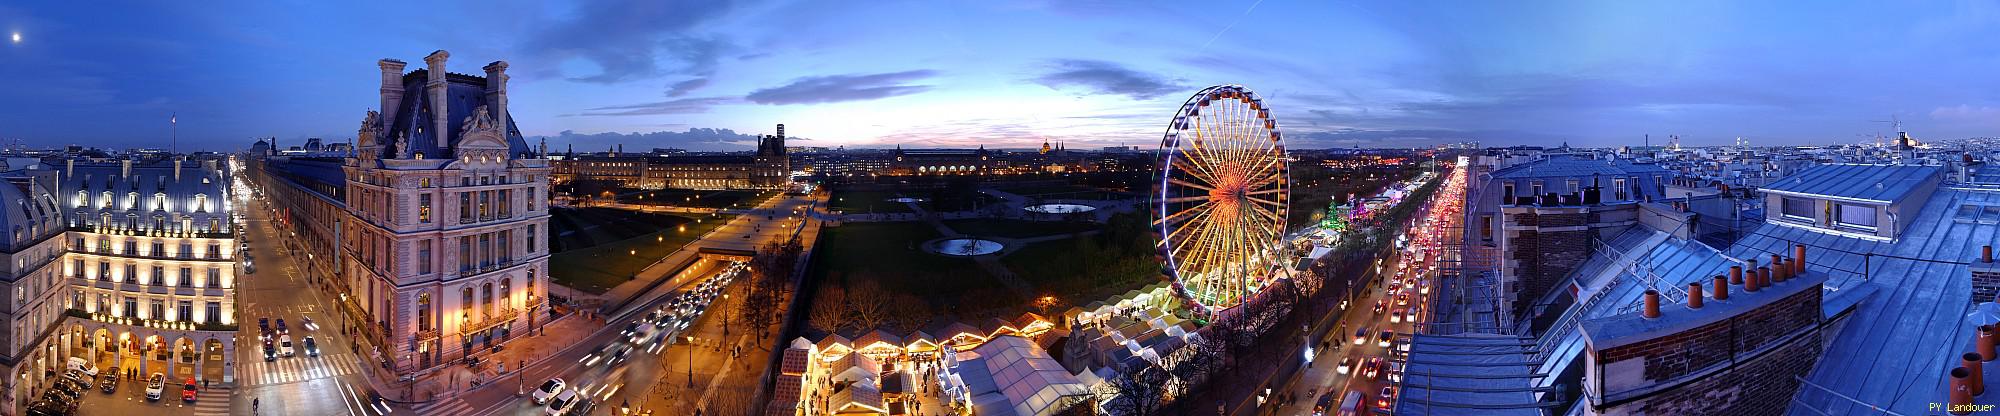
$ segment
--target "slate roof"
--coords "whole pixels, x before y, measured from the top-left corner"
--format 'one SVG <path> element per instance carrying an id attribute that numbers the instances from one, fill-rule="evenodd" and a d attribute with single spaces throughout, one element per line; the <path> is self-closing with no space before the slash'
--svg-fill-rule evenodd
<path id="1" fill-rule="evenodd" d="M 1543 159 L 1518 164 L 1497 170 L 1490 174 L 1495 178 L 1581 177 L 1596 175 L 1613 175 L 1665 173 L 1665 169 L 1655 164 L 1635 163 L 1626 159 L 1607 160 L 1583 158 L 1575 155 L 1553 155 Z"/>
<path id="2" fill-rule="evenodd" d="M 1898 202 L 1907 196 L 1919 185 L 1942 174 L 1942 168 L 1935 166 L 1872 165 L 1850 164 L 1829 164 L 1811 167 L 1772 182 L 1762 188 L 1766 191 L 1775 193 L 1838 197 L 1886 203 Z"/>
<path id="3" fill-rule="evenodd" d="M 427 158 L 440 159 L 457 157 L 451 150 L 456 146 L 464 120 L 482 105 L 487 105 L 485 90 L 486 81 L 484 77 L 450 73 L 446 77 L 446 103 L 447 131 L 441 136 L 432 128 L 431 99 L 425 90 L 429 74 L 428 69 L 419 69 L 405 75 L 403 100 L 384 130 L 383 143 L 394 143 L 406 133 L 409 146 L 385 146 L 384 158 L 410 158 L 414 152 L 423 152 Z M 533 152 L 520 132 L 513 117 L 509 116 L 506 128 L 509 153 L 517 155 Z M 497 107 L 488 105 L 488 112 L 498 111 Z"/>

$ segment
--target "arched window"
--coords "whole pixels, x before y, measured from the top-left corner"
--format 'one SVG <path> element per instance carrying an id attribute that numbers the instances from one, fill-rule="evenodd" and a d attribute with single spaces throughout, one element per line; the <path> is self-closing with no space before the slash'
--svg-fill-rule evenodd
<path id="1" fill-rule="evenodd" d="M 431 299 L 429 293 L 421 293 L 418 298 L 417 303 L 417 320 L 418 318 L 417 326 L 419 331 L 427 331 L 432 328 L 431 317 Z"/>
<path id="2" fill-rule="evenodd" d="M 503 307 L 512 307 L 511 296 L 511 279 L 502 279 L 499 287 L 499 291 Z"/>
<path id="3" fill-rule="evenodd" d="M 462 289 L 462 295 L 463 297 L 461 306 L 462 316 L 469 315 L 469 311 L 474 307 L 473 289 L 469 286 Z"/>
<path id="4" fill-rule="evenodd" d="M 482 296 L 481 301 L 482 311 L 488 314 L 492 314 L 493 292 L 493 286 L 490 281 L 482 286 Z"/>

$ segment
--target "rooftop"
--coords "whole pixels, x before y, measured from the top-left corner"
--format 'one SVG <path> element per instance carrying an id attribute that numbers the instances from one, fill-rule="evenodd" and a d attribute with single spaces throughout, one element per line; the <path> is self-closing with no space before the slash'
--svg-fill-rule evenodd
<path id="1" fill-rule="evenodd" d="M 1569 155 L 1553 155 L 1543 159 L 1522 163 L 1496 170 L 1491 175 L 1495 178 L 1579 177 L 1595 175 L 1618 175 L 1648 173 L 1666 173 L 1665 169 L 1653 164 L 1635 163 L 1626 159 L 1593 159 Z"/>
<path id="2" fill-rule="evenodd" d="M 1763 188 L 1766 192 L 1808 196 L 1825 196 L 1881 203 L 1893 203 L 1901 201 L 1920 185 L 1942 173 L 1942 167 L 1933 166 L 1873 165 L 1855 164 L 1830 164 L 1810 167 L 1790 176 L 1774 181 Z"/>

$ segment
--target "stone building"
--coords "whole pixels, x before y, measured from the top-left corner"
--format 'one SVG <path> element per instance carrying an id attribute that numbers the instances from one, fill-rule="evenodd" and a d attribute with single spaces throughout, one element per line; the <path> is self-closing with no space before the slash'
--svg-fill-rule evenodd
<path id="1" fill-rule="evenodd" d="M 1666 171 L 1657 166 L 1622 160 L 1595 159 L 1564 154 L 1507 166 L 1482 176 L 1479 199 L 1469 202 L 1468 246 L 1493 249 L 1499 268 L 1501 310 L 1518 322 L 1531 321 L 1533 316 L 1546 312 L 1547 306 L 1560 302 L 1558 294 L 1566 277 L 1592 254 L 1594 239 L 1608 239 L 1638 223 L 1638 203 L 1660 197 Z"/>
<path id="2" fill-rule="evenodd" d="M 379 62 L 381 111 L 369 111 L 360 126 L 353 158 L 270 158 L 253 177 L 264 186 L 285 226 L 304 236 L 298 242 L 307 253 L 309 274 L 338 296 L 347 322 L 399 374 L 422 374 L 462 357 L 488 351 L 532 327 L 547 308 L 548 161 L 529 146 L 508 113 L 506 62 L 486 64 L 483 77 L 447 72 L 448 52 L 436 51 L 425 58 L 426 67 L 404 74 L 405 62 L 388 59 Z"/>
<path id="3" fill-rule="evenodd" d="M 0 202 L 0 229 L 12 230 L 0 245 L 0 291 L 10 300 L 0 307 L 11 322 L 0 330 L 0 368 L 5 368 L 5 401 L 0 403 L 0 414 L 16 414 L 33 398 L 29 393 L 49 383 L 48 375 L 61 373 L 70 357 L 81 358 L 101 369 L 117 367 L 180 379 L 232 382 L 236 325 L 234 293 L 237 269 L 235 226 L 231 220 L 227 179 L 216 164 L 175 160 L 141 165 L 129 160 L 112 163 L 79 163 L 71 159 L 54 168 L 41 167 L 0 173 Z"/>
<path id="4" fill-rule="evenodd" d="M 647 189 L 687 189 L 710 190 L 737 189 L 783 189 L 790 184 L 791 163 L 785 144 L 784 124 L 777 124 L 777 135 L 759 135 L 758 148 L 754 154 L 625 154 L 615 151 L 599 155 L 573 155 L 551 162 L 553 184 L 564 184 L 579 180 L 601 180 L 620 187 Z"/>

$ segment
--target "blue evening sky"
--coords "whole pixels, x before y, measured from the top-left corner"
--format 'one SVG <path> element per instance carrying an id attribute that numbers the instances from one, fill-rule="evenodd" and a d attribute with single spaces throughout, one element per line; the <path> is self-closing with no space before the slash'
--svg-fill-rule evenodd
<path id="1" fill-rule="evenodd" d="M 1527 144 L 1622 145 L 1679 133 L 1689 145 L 1724 144 L 1741 135 L 1755 144 L 1854 143 L 1894 131 L 1883 121 L 1896 116 L 1919 139 L 1993 136 L 2000 123 L 2000 9 L 1991 2 L 1835 2 L 1541 1 L 1513 2 L 1289 1 L 699 1 L 653 0 L 409 2 L 349 1 L 86 2 L 33 0 L 0 4 L 0 140 L 36 145 L 165 146 L 170 113 L 178 115 L 182 149 L 236 150 L 265 135 L 293 145 L 308 137 L 350 141 L 365 112 L 377 106 L 378 58 L 398 58 L 418 67 L 432 49 L 451 50 L 450 70 L 475 74 L 487 61 L 510 61 L 512 113 L 525 133 L 591 151 L 621 141 L 634 148 L 748 149 L 743 137 L 785 122 L 797 145 L 1033 147 L 1046 138 L 1081 148 L 1124 144 L 1154 146 L 1177 105 L 1201 86 L 1240 82 L 1264 95 L 1293 147 L 1406 146 L 1472 139 L 1491 145 Z"/>

